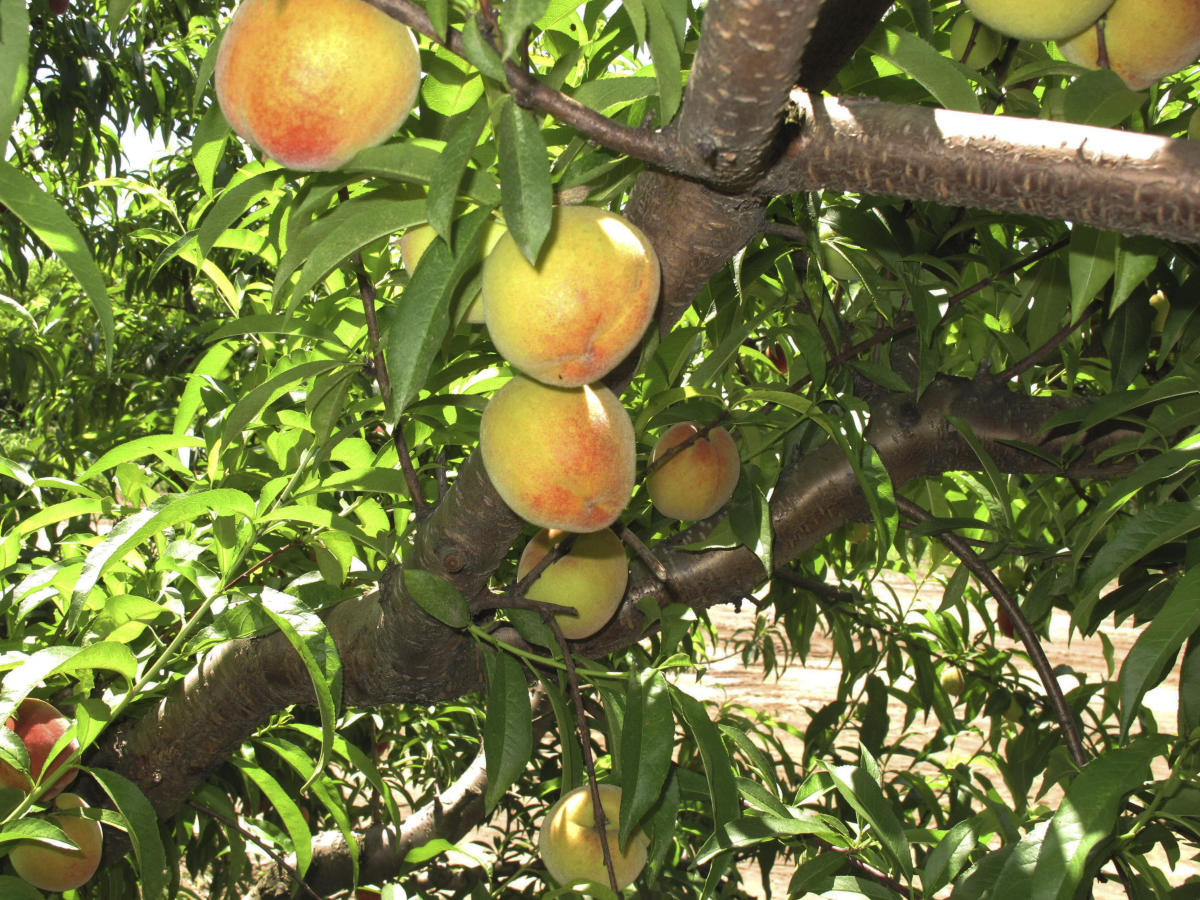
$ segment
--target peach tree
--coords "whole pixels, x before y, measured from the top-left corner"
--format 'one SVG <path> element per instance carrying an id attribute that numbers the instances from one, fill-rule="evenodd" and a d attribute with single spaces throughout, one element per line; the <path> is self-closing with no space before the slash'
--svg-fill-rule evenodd
<path id="1" fill-rule="evenodd" d="M 1071 63 L 1054 43 L 1003 37 L 966 22 L 963 4 L 938 0 L 626 0 L 368 0 L 418 35 L 421 79 L 415 107 L 394 133 L 330 171 L 290 170 L 238 139 L 214 98 L 218 38 L 233 8 L 201 0 L 0 0 L 0 432 L 0 722 L 30 696 L 53 703 L 72 723 L 46 754 L 56 771 L 0 789 L 0 854 L 68 848 L 80 818 L 103 824 L 104 861 L 78 897 L 554 896 L 560 887 L 534 852 L 546 810 L 578 786 L 621 785 L 615 843 L 648 839 L 640 896 L 953 897 L 1183 896 L 1197 888 L 1190 860 L 1200 848 L 1198 586 L 1200 380 L 1200 147 L 1191 142 L 1200 70 L 1188 63 L 1133 88 L 1115 71 Z M 499 219 L 527 260 L 543 252 L 556 205 L 621 211 L 655 250 L 662 281 L 652 324 L 605 379 L 634 426 L 637 483 L 614 528 L 632 562 L 617 611 L 597 633 L 571 641 L 516 567 L 535 530 L 503 501 L 478 452 L 482 413 L 514 371 L 468 314 Z M 702 521 L 682 524 L 655 509 L 645 482 L 656 442 L 683 422 L 732 437 L 740 473 L 729 501 Z M 791 696 L 780 710 L 700 694 L 728 653 L 767 681 L 822 652 L 836 661 L 833 691 Z M 68 766 L 87 809 L 55 811 L 46 793 Z M 28 773 L 29 747 L 0 727 L 0 762 Z M 541 416 L 526 453 L 553 460 L 555 418 Z M 1094 666 L 1072 667 L 1068 641 L 1090 636 L 1103 648 Z M 1196 39 L 1185 16 L 1132 46 Z M 3 897 L 43 896 L 1 860 Z M 734 631 L 713 625 L 714 607 L 736 609 Z M 1114 54 L 1126 0 L 1108 9 Z M 1135 0 L 1149 23 L 1171 0 Z"/>

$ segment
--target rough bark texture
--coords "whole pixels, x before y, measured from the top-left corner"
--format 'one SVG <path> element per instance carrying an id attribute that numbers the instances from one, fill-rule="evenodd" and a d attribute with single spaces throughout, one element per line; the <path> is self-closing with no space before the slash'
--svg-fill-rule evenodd
<path id="1" fill-rule="evenodd" d="M 798 92 L 793 97 L 804 118 L 802 129 L 774 170 L 755 188 L 767 196 L 811 189 L 846 190 L 1066 220 L 1130 234 L 1147 234 L 1182 241 L 1200 241 L 1200 143 L 1037 119 L 1016 119 L 885 103 L 881 101 L 817 98 Z"/>

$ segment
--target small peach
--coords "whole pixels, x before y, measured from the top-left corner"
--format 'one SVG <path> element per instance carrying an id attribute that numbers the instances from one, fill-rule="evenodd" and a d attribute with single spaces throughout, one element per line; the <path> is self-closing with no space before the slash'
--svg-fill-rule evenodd
<path id="1" fill-rule="evenodd" d="M 50 815 L 53 822 L 77 845 L 76 849 L 49 845 L 36 841 L 19 841 L 11 851 L 10 860 L 17 874 L 32 886 L 44 891 L 62 892 L 78 888 L 91 879 L 98 869 L 102 853 L 103 833 L 101 824 L 97 820 L 65 815 Z M 87 808 L 87 804 L 75 794 L 63 793 L 54 799 L 57 810 Z"/>
<path id="2" fill-rule="evenodd" d="M 234 131 L 283 166 L 305 170 L 336 170 L 363 148 L 380 144 L 400 127 L 415 103 L 420 81 L 420 60 L 415 40 L 409 28 L 362 0 L 243 0 L 221 38 L 214 75 L 218 104 Z"/>
<path id="3" fill-rule="evenodd" d="M 535 267 L 525 259 L 511 235 L 500 239 L 484 263 L 482 288 L 486 322 L 492 342 L 503 357 L 528 376 L 548 384 L 563 387 L 589 384 L 607 374 L 637 346 L 652 318 L 659 294 L 660 272 L 657 256 L 643 233 L 619 215 L 595 207 L 571 206 L 554 210 L 552 226 Z"/>
<path id="4" fill-rule="evenodd" d="M 589 786 L 585 785 L 566 793 L 546 813 L 538 837 L 538 853 L 551 876 L 557 881 L 564 884 L 581 879 L 608 886 L 609 881 Z M 639 830 L 634 832 L 623 852 L 618 845 L 621 787 L 604 784 L 597 786 L 606 822 L 605 832 L 619 891 L 635 881 L 647 862 L 649 838 Z"/>
<path id="5" fill-rule="evenodd" d="M 726 430 L 717 426 L 665 462 L 652 470 L 647 480 L 647 489 L 654 507 L 665 516 L 685 521 L 693 521 L 709 517 L 729 501 L 737 484 L 740 472 L 740 461 L 736 446 Z M 660 437 L 652 452 L 651 465 L 675 446 L 699 434 L 701 427 L 695 421 L 675 424 Z"/>
<path id="6" fill-rule="evenodd" d="M 597 632 L 612 618 L 624 595 L 628 579 L 628 565 L 623 543 L 610 529 L 576 536 L 568 552 L 548 566 L 525 593 L 529 599 L 575 608 L 577 615 L 560 614 L 555 617 L 565 638 L 578 641 Z M 566 532 L 543 529 L 527 544 L 519 560 L 517 578 L 522 578 L 567 536 Z"/>
<path id="7" fill-rule="evenodd" d="M 46 771 L 53 771 L 78 749 L 79 743 L 73 740 L 61 750 L 52 763 L 47 765 L 48 756 L 60 738 L 68 731 L 72 723 L 51 704 L 37 698 L 26 698 L 19 706 L 15 715 L 5 722 L 5 726 L 16 733 L 25 745 L 30 759 L 30 775 L 36 784 Z M 28 776 L 6 763 L 0 762 L 0 785 L 19 788 L 28 792 L 33 787 Z M 61 775 L 54 784 L 42 794 L 42 800 L 49 800 L 64 789 L 77 776 L 77 769 L 72 768 Z"/>
<path id="8" fill-rule="evenodd" d="M 629 415 L 611 391 L 602 385 L 558 389 L 519 375 L 493 395 L 484 412 L 480 427 L 480 449 L 485 469 L 501 497 L 517 515 L 538 526 L 581 533 L 597 531 L 612 524 L 628 504 L 635 480 L 635 439 Z"/>
<path id="9" fill-rule="evenodd" d="M 404 269 L 411 275 L 414 271 L 423 253 L 438 236 L 431 225 L 423 224 L 408 229 L 400 239 L 401 258 Z M 480 263 L 506 232 L 505 226 L 494 220 L 489 220 L 484 229 L 479 256 Z M 482 291 L 477 291 L 473 296 L 465 300 L 466 308 L 461 318 L 471 324 L 482 324 L 485 320 L 483 310 Z"/>

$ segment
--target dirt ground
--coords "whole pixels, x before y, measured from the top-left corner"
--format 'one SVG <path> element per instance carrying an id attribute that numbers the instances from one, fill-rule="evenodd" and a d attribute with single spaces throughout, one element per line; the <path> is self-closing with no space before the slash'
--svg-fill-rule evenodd
<path id="1" fill-rule="evenodd" d="M 760 666 L 744 667 L 737 653 L 720 654 L 701 683 L 685 680 L 680 685 L 697 698 L 717 701 L 728 699 L 767 713 L 803 731 L 808 721 L 805 707 L 817 709 L 834 698 L 841 670 L 826 635 L 814 636 L 812 651 L 805 665 L 795 664 L 778 680 L 774 674 L 764 680 Z M 1077 634 L 1069 638 L 1068 617 L 1060 613 L 1051 622 L 1051 640 L 1044 646 L 1051 666 L 1069 665 L 1074 671 L 1086 674 L 1089 682 L 1108 677 L 1101 639 L 1097 635 L 1085 640 Z M 1161 730 L 1172 730 L 1176 714 L 1178 683 L 1176 671 L 1168 679 L 1146 695 L 1144 705 L 1153 712 Z M 731 606 L 711 609 L 711 615 L 720 635 L 726 640 L 747 623 L 749 616 L 736 614 Z M 1104 632 L 1113 645 L 1118 666 L 1139 634 L 1138 629 L 1111 625 Z M 928 588 L 919 595 L 908 580 L 888 578 L 889 586 L 903 599 L 915 599 L 916 604 L 937 603 L 942 598 Z M 1168 870 L 1165 858 L 1160 862 L 1173 886 L 1181 883 L 1189 876 L 1200 875 L 1200 865 L 1185 859 L 1175 871 Z M 786 898 L 791 868 L 778 864 L 771 874 L 772 897 Z M 1114 883 L 1096 883 L 1094 896 L 1100 900 L 1125 898 L 1124 890 Z M 746 870 L 746 889 L 762 897 L 768 896 L 760 887 L 760 875 L 755 867 Z M 970 748 L 956 747 L 957 752 L 970 752 Z M 896 721 L 903 710 L 897 705 Z M 1027 673 L 1037 683 L 1031 667 Z M 799 758 L 799 741 L 794 742 Z M 1012 647 L 1019 648 L 1019 642 L 1011 642 Z"/>

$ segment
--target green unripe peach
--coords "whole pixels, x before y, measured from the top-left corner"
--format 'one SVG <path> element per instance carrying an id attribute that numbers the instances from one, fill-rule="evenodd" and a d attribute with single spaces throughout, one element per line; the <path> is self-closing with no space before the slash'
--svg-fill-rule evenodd
<path id="1" fill-rule="evenodd" d="M 619 215 L 595 207 L 573 206 L 555 208 L 550 232 L 534 267 L 525 259 L 511 235 L 501 238 L 484 263 L 482 285 L 486 322 L 492 342 L 503 357 L 528 376 L 555 386 L 579 386 L 597 381 L 625 358 L 641 339 L 652 318 L 659 294 L 660 272 L 656 254 L 643 233 Z"/>
<path id="2" fill-rule="evenodd" d="M 78 846 L 74 848 L 56 846 L 34 841 L 19 841 L 11 851 L 10 860 L 17 874 L 32 886 L 44 891 L 62 892 L 78 888 L 91 879 L 97 870 L 101 859 L 103 840 L 102 825 L 97 821 L 76 816 L 50 815 L 51 820 Z M 63 793 L 55 797 L 55 807 L 60 810 L 86 808 L 87 804 L 75 794 Z"/>
<path id="3" fill-rule="evenodd" d="M 213 75 L 219 104 L 233 130 L 281 165 L 300 170 L 337 169 L 362 149 L 382 143 L 399 128 L 415 103 L 420 81 L 420 63 L 416 41 L 408 28 L 362 0 L 243 0 L 223 34 Z"/>
<path id="4" fill-rule="evenodd" d="M 1162 333 L 1170 313 L 1171 305 L 1169 300 L 1161 290 L 1154 293 L 1149 299 L 1149 304 L 1154 313 L 1154 318 L 1151 324 L 1152 332 L 1158 334 Z"/>
<path id="5" fill-rule="evenodd" d="M 595 818 L 590 788 L 586 785 L 568 792 L 553 805 L 545 816 L 538 836 L 538 852 L 550 875 L 558 882 L 563 884 L 582 879 L 608 886 L 609 880 Z M 618 845 L 621 788 L 614 785 L 597 785 L 606 822 L 605 832 L 619 891 L 634 882 L 646 864 L 650 839 L 639 830 L 634 832 L 623 853 Z"/>
<path id="6" fill-rule="evenodd" d="M 1088 68 L 1097 69 L 1102 67 L 1098 30 L 1102 27 L 1108 66 L 1133 90 L 1143 89 L 1163 77 L 1181 70 L 1200 57 L 1200 5 L 1193 0 L 1116 0 L 1104 20 L 1059 43 L 1058 48 L 1066 60 Z"/>
<path id="7" fill-rule="evenodd" d="M 44 773 L 53 771 L 78 749 L 78 742 L 73 740 L 60 751 L 51 764 L 47 764 L 50 752 L 71 726 L 71 722 L 50 703 L 36 698 L 27 698 L 20 703 L 14 716 L 5 721 L 5 725 L 20 737 L 29 755 L 31 782 L 29 777 L 6 763 L 0 761 L 0 785 L 19 788 L 28 792 Z M 64 789 L 76 776 L 78 770 L 73 768 L 64 772 L 42 795 L 43 801 L 48 801 Z"/>
<path id="8" fill-rule="evenodd" d="M 408 229 L 400 239 L 401 258 L 404 269 L 411 275 L 414 271 L 421 257 L 430 244 L 437 238 L 437 234 L 431 225 L 423 224 Z M 480 243 L 479 259 L 481 263 L 494 246 L 506 232 L 505 226 L 494 220 L 490 220 L 484 227 L 484 232 Z M 485 320 L 483 309 L 482 292 L 478 291 L 466 301 L 466 309 L 461 318 L 470 324 L 482 324 Z"/>
<path id="9" fill-rule="evenodd" d="M 489 400 L 480 424 L 480 450 L 487 474 L 503 500 L 520 517 L 540 527 L 583 533 L 598 531 L 612 524 L 628 504 L 635 480 L 635 438 L 629 415 L 610 389 L 601 385 L 557 389 L 518 374 Z"/>
<path id="10" fill-rule="evenodd" d="M 950 34 L 950 51 L 953 58 L 976 70 L 981 69 L 989 64 L 999 56 L 1004 42 L 1000 34 L 977 20 L 969 13 L 963 12 L 955 21 Z"/>
<path id="11" fill-rule="evenodd" d="M 1058 40 L 1075 34 L 1096 21 L 1112 4 L 1112 0 L 1014 0 L 964 0 L 965 5 L 977 19 L 1004 35 L 1030 41 Z"/>
<path id="12" fill-rule="evenodd" d="M 940 683 L 943 689 L 948 694 L 953 697 L 958 697 L 962 695 L 965 689 L 965 681 L 963 673 L 957 666 L 948 666 L 942 670 L 940 677 Z"/>
<path id="13" fill-rule="evenodd" d="M 726 430 L 717 426 L 651 471 L 647 479 L 647 489 L 652 503 L 661 514 L 684 521 L 693 521 L 709 517 L 729 501 L 739 479 L 740 461 L 736 446 Z M 700 434 L 701 426 L 693 421 L 673 425 L 657 441 L 651 456 L 651 465 L 674 447 Z"/>
<path id="14" fill-rule="evenodd" d="M 551 563 L 537 578 L 525 594 L 529 599 L 570 607 L 577 611 L 578 615 L 558 614 L 555 618 L 565 638 L 578 641 L 597 632 L 612 618 L 624 595 L 628 579 L 628 566 L 623 543 L 610 529 L 576 536 L 567 554 Z M 518 580 L 530 571 L 567 536 L 566 532 L 543 529 L 526 545 L 518 564 Z"/>

